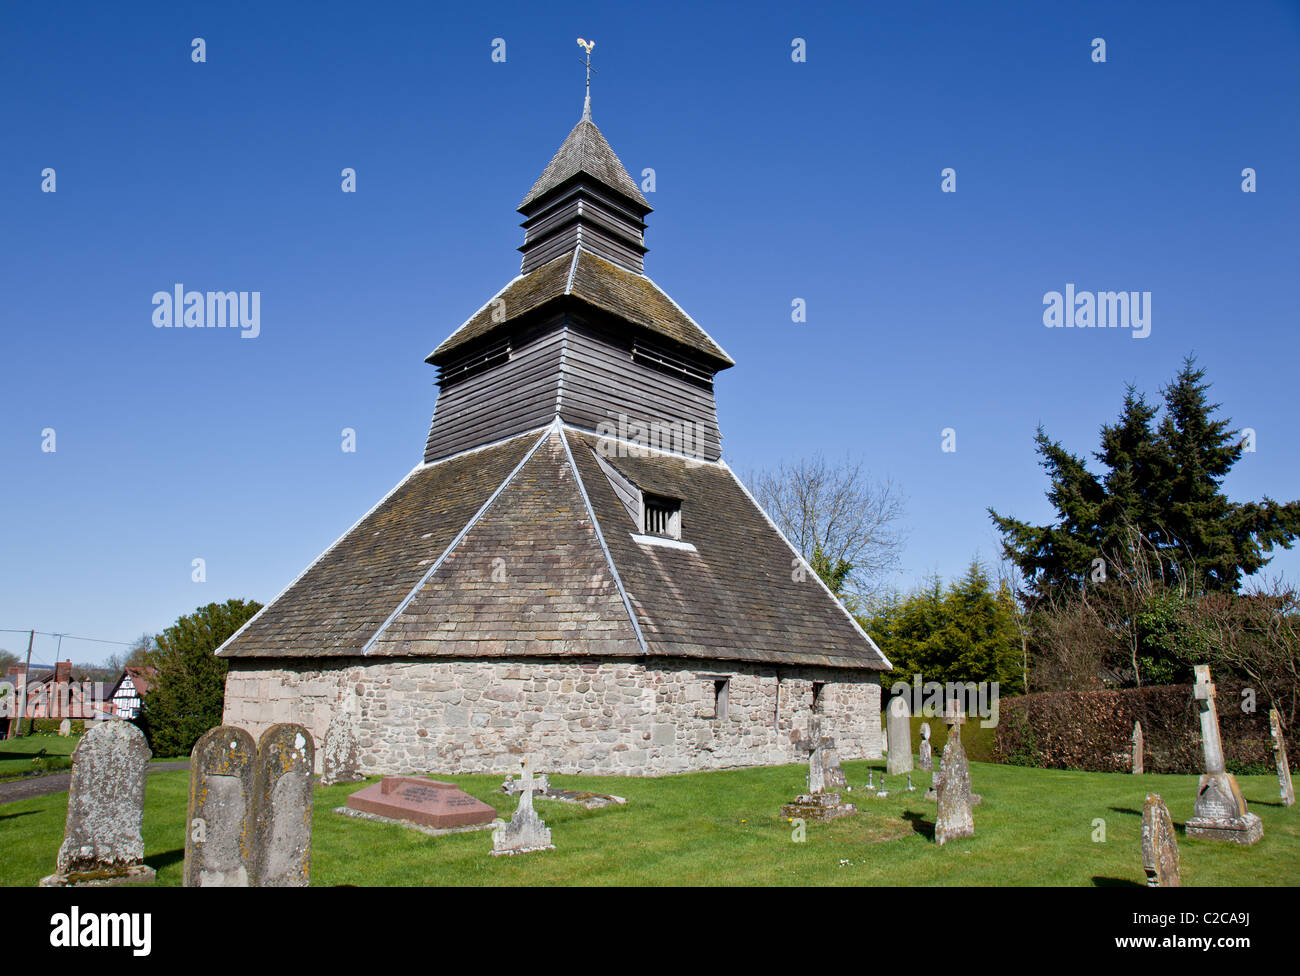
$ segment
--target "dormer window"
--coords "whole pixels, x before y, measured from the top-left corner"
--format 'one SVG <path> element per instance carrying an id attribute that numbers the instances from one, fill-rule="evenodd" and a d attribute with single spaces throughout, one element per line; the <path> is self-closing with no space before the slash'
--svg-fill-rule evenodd
<path id="1" fill-rule="evenodd" d="M 642 498 L 643 517 L 642 522 L 642 531 L 647 535 L 676 540 L 681 539 L 681 501 L 667 497 L 643 493 Z"/>

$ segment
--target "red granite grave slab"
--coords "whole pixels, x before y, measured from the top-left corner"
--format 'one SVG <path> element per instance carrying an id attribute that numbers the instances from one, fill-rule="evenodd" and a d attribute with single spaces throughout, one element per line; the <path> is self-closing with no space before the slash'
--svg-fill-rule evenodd
<path id="1" fill-rule="evenodd" d="M 495 809 L 465 793 L 453 784 L 417 777 L 385 777 L 381 782 L 364 788 L 350 795 L 346 804 L 348 808 L 360 812 L 437 828 L 451 828 L 489 823 L 498 816 Z"/>

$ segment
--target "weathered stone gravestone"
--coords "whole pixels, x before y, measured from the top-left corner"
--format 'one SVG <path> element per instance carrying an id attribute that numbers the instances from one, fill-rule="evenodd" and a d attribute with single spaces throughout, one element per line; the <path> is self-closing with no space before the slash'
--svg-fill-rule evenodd
<path id="1" fill-rule="evenodd" d="M 551 832 L 535 811 L 532 802 L 534 781 L 530 763 L 525 762 L 521 781 L 522 789 L 518 805 L 509 823 L 500 826 L 493 832 L 493 855 L 509 855 L 554 849 L 551 839 Z"/>
<path id="2" fill-rule="evenodd" d="M 1180 857 L 1173 823 L 1166 805 L 1158 794 L 1151 793 L 1146 796 L 1142 820 L 1141 837 L 1142 860 L 1148 887 L 1180 887 Z"/>
<path id="3" fill-rule="evenodd" d="M 309 885 L 313 802 L 314 743 L 306 727 L 293 723 L 272 725 L 261 736 L 258 745 L 254 783 L 253 809 L 257 836 L 255 887 L 293 887 Z"/>
<path id="4" fill-rule="evenodd" d="M 935 828 L 935 840 L 938 846 L 955 839 L 972 836 L 974 832 L 968 763 L 960 737 L 960 727 L 966 718 L 959 709 L 954 708 L 943 719 L 950 727 L 936 782 L 936 797 L 938 806 Z"/>
<path id="5" fill-rule="evenodd" d="M 910 727 L 910 711 L 906 698 L 901 695 L 891 700 L 887 709 L 888 738 L 887 773 L 891 775 L 899 775 L 910 772 L 914 768 L 911 750 Z"/>
<path id="6" fill-rule="evenodd" d="M 1140 721 L 1135 721 L 1132 735 L 1131 752 L 1131 773 L 1135 775 L 1142 775 L 1144 771 L 1144 738 Z"/>
<path id="7" fill-rule="evenodd" d="M 64 718 L 60 723 L 58 730 L 58 735 L 62 737 L 66 737 L 70 735 L 71 731 L 71 722 L 69 718 Z"/>
<path id="8" fill-rule="evenodd" d="M 810 730 L 810 735 L 803 743 L 803 747 L 809 750 L 808 793 L 797 796 L 793 802 L 781 807 L 781 815 L 789 819 L 826 821 L 857 812 L 855 804 L 841 802 L 841 790 L 846 788 L 846 779 L 837 757 L 834 738 L 821 735 L 819 727 L 815 726 Z"/>
<path id="9" fill-rule="evenodd" d="M 1280 795 L 1284 805 L 1289 807 L 1295 804 L 1295 795 L 1279 711 L 1270 708 L 1270 724 L 1279 782 Z"/>
<path id="10" fill-rule="evenodd" d="M 359 781 L 365 779 L 359 772 L 359 744 L 353 717 L 341 710 L 333 715 L 327 728 L 322 747 L 322 764 L 321 785 L 326 786 Z"/>
<path id="11" fill-rule="evenodd" d="M 256 749 L 252 736 L 245 730 L 230 726 L 221 726 L 210 730 L 200 738 L 191 755 L 190 778 L 183 884 L 187 887 L 248 887 L 253 883 L 256 867 L 256 832 L 251 821 Z"/>
<path id="12" fill-rule="evenodd" d="M 151 752 L 143 735 L 135 725 L 121 720 L 95 723 L 74 749 L 64 840 L 57 856 L 57 872 L 41 880 L 41 886 L 98 885 L 154 882 L 156 871 L 143 864 L 142 820 L 147 767 Z"/>
<path id="13" fill-rule="evenodd" d="M 1200 778 L 1194 814 L 1185 824 L 1185 834 L 1189 837 L 1228 841 L 1252 845 L 1262 837 L 1263 825 L 1259 817 L 1249 811 L 1234 776 L 1226 772 L 1215 705 L 1215 688 L 1210 679 L 1210 668 L 1206 665 L 1197 665 L 1194 695 L 1199 707 L 1206 772 Z"/>
<path id="14" fill-rule="evenodd" d="M 918 768 L 925 770 L 932 770 L 933 766 L 931 738 L 931 729 L 929 723 L 922 723 L 920 727 L 921 739 L 917 764 Z"/>
<path id="15" fill-rule="evenodd" d="M 517 795 L 523 792 L 525 788 L 522 778 L 516 779 L 512 773 L 502 782 L 501 791 L 511 795 Z M 534 796 L 549 794 L 551 789 L 549 778 L 545 773 L 535 775 L 533 783 L 533 791 Z"/>

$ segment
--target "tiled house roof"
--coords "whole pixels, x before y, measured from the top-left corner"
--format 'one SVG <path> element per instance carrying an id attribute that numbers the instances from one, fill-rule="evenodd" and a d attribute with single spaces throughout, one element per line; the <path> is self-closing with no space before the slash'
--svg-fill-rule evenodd
<path id="1" fill-rule="evenodd" d="M 808 569 L 796 583 L 794 553 L 725 466 L 666 455 L 609 459 L 637 488 L 682 499 L 682 536 L 696 551 L 646 546 L 632 540 L 637 529 L 595 459 L 595 437 L 554 424 L 547 430 L 421 468 L 219 651 L 225 657 L 375 656 L 476 657 L 652 656 L 884 670 L 889 664 Z"/>
<path id="2" fill-rule="evenodd" d="M 586 173 L 643 206 L 648 213 L 651 207 L 595 123 L 584 117 L 571 131 L 542 174 L 519 206 L 521 210 L 580 173 Z"/>
<path id="3" fill-rule="evenodd" d="M 622 268 L 579 248 L 511 281 L 497 296 L 463 324 L 428 356 L 426 362 L 442 364 L 469 345 L 491 334 L 509 330 L 516 319 L 569 295 L 654 334 L 669 339 L 709 358 L 717 369 L 735 365 L 729 354 L 648 277 Z"/>

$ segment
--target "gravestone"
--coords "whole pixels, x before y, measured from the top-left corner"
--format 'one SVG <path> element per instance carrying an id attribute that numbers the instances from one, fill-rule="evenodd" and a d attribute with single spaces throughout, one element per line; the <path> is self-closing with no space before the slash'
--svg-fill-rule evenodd
<path id="1" fill-rule="evenodd" d="M 522 779 L 516 779 L 512 773 L 506 777 L 501 786 L 501 791 L 511 795 L 517 795 L 523 792 L 525 787 Z M 535 775 L 533 787 L 533 796 L 550 795 L 551 789 L 548 776 L 544 773 Z"/>
<path id="2" fill-rule="evenodd" d="M 846 788 L 846 780 L 835 751 L 835 742 L 833 738 L 821 735 L 820 726 L 814 725 L 808 737 L 799 744 L 809 752 L 808 792 L 797 796 L 793 802 L 781 807 L 781 815 L 789 819 L 803 819 L 823 822 L 857 812 L 855 804 L 842 802 L 840 790 Z"/>
<path id="3" fill-rule="evenodd" d="M 436 781 L 421 777 L 385 776 L 380 783 L 371 785 L 350 795 L 346 804 L 347 809 L 385 819 L 412 823 L 441 830 L 487 824 L 498 816 L 494 808 L 465 793 L 452 783 Z"/>
<path id="4" fill-rule="evenodd" d="M 929 723 L 922 723 L 920 727 L 921 739 L 917 764 L 918 768 L 925 770 L 932 770 L 933 766 L 931 738 L 931 731 Z"/>
<path id="5" fill-rule="evenodd" d="M 143 864 L 142 820 L 147 767 L 151 752 L 142 733 L 134 724 L 122 721 L 95 722 L 73 751 L 64 840 L 57 855 L 57 872 L 41 880 L 40 886 L 101 885 L 154 882 L 155 870 Z"/>
<path id="6" fill-rule="evenodd" d="M 1141 832 L 1141 847 L 1143 864 L 1148 887 L 1180 887 L 1180 857 L 1173 823 L 1166 805 L 1158 794 L 1148 793 L 1145 800 Z"/>
<path id="7" fill-rule="evenodd" d="M 887 773 L 891 775 L 899 775 L 910 772 L 913 768 L 910 733 L 910 710 L 905 696 L 898 696 L 891 700 L 887 709 L 888 736 Z"/>
<path id="8" fill-rule="evenodd" d="M 1281 797 L 1284 806 L 1292 806 L 1295 802 L 1295 794 L 1285 744 L 1280 715 L 1277 709 L 1270 709 L 1270 723 Z"/>
<path id="9" fill-rule="evenodd" d="M 341 709 L 333 715 L 327 728 L 322 747 L 322 764 L 321 785 L 326 786 L 359 781 L 365 779 L 359 772 L 359 744 L 353 717 Z"/>
<path id="10" fill-rule="evenodd" d="M 551 832 L 535 811 L 532 803 L 534 780 L 530 763 L 525 761 L 521 781 L 522 789 L 518 805 L 509 823 L 497 827 L 493 834 L 493 855 L 509 855 L 555 849 L 551 841 Z"/>
<path id="11" fill-rule="evenodd" d="M 253 738 L 247 731 L 230 726 L 220 726 L 205 733 L 195 745 L 190 762 L 190 783 L 184 863 L 183 885 L 187 887 L 250 887 L 255 871 L 255 831 L 251 822 L 256 750 Z"/>
<path id="12" fill-rule="evenodd" d="M 1194 815 L 1185 823 L 1185 834 L 1189 837 L 1228 841 L 1251 845 L 1262 837 L 1263 825 L 1259 817 L 1249 811 L 1234 776 L 1226 772 L 1222 750 L 1215 701 L 1215 687 L 1210 679 L 1210 668 L 1206 665 L 1197 665 L 1194 695 L 1199 708 L 1206 772 L 1200 777 Z"/>
<path id="13" fill-rule="evenodd" d="M 1131 752 L 1131 772 L 1135 775 L 1142 775 L 1144 771 L 1144 738 L 1140 721 L 1135 721 L 1132 735 Z"/>
<path id="14" fill-rule="evenodd" d="M 60 737 L 66 737 L 70 735 L 71 731 L 71 722 L 69 718 L 63 718 L 57 730 Z"/>
<path id="15" fill-rule="evenodd" d="M 298 723 L 272 725 L 262 735 L 258 743 L 254 779 L 253 812 L 256 832 L 255 887 L 293 887 L 309 885 L 312 820 L 314 745 L 309 731 Z"/>
<path id="16" fill-rule="evenodd" d="M 974 832 L 968 763 L 960 737 L 960 726 L 966 719 L 960 709 L 953 707 L 943 719 L 950 727 L 936 780 L 937 814 L 935 828 L 935 842 L 941 846 L 951 840 L 972 836 Z"/>

